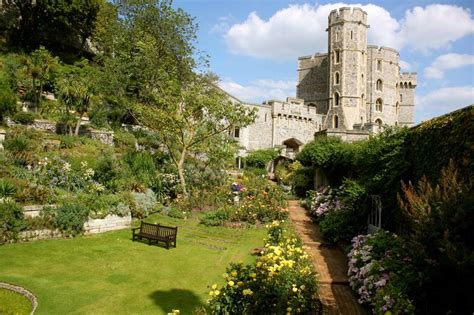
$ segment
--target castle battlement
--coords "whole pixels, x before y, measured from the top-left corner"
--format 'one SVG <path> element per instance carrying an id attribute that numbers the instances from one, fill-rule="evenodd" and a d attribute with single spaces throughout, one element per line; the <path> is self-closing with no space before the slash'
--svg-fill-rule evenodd
<path id="1" fill-rule="evenodd" d="M 345 22 L 359 22 L 363 24 L 367 25 L 367 12 L 366 12 L 360 8 L 356 7 L 342 7 L 331 11 L 329 17 L 328 16 L 329 26 L 333 24 Z"/>
<path id="2" fill-rule="evenodd" d="M 407 87 L 411 88 L 416 86 L 417 84 L 417 73 L 415 72 L 403 72 L 402 74 L 401 72 L 400 78 L 401 82 L 400 83 L 402 86 L 406 88 Z"/>

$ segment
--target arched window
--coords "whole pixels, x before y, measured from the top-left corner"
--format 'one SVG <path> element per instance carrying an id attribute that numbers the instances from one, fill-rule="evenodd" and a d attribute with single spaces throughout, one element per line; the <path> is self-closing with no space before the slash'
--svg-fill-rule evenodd
<path id="1" fill-rule="evenodd" d="M 340 62 L 340 51 L 338 50 L 335 51 L 335 55 L 334 59 L 335 57 L 335 62 L 336 64 Z"/>
<path id="2" fill-rule="evenodd" d="M 404 88 L 407 88 L 408 86 L 406 81 L 404 84 Z"/>
<path id="3" fill-rule="evenodd" d="M 333 128 L 338 128 L 338 117 L 339 116 L 335 115 L 333 117 Z"/>
<path id="4" fill-rule="evenodd" d="M 363 108 L 364 108 L 365 104 L 365 95 L 363 94 L 361 94 L 361 98 L 360 100 L 361 102 L 360 107 Z"/>
<path id="5" fill-rule="evenodd" d="M 340 82 L 340 76 L 339 72 L 335 72 L 335 79 L 334 77 L 335 84 L 339 84 Z"/>
<path id="6" fill-rule="evenodd" d="M 339 106 L 340 104 L 340 98 L 339 93 L 335 92 L 337 93 L 334 93 L 334 106 Z"/>
<path id="7" fill-rule="evenodd" d="M 378 98 L 376 101 L 375 110 L 379 112 L 382 112 L 383 104 L 383 102 L 381 98 Z"/>
<path id="8" fill-rule="evenodd" d="M 378 91 L 382 91 L 383 87 L 383 83 L 381 79 L 378 79 L 376 82 L 376 90 Z"/>
<path id="9" fill-rule="evenodd" d="M 382 130 L 382 126 L 383 124 L 382 120 L 378 118 L 378 119 L 375 120 L 375 124 L 377 125 L 379 131 Z"/>
<path id="10" fill-rule="evenodd" d="M 353 30 L 352 32 L 351 30 L 350 35 L 351 40 L 353 40 Z"/>
<path id="11" fill-rule="evenodd" d="M 361 78 L 363 84 L 364 82 L 364 74 L 361 74 Z"/>
<path id="12" fill-rule="evenodd" d="M 397 101 L 396 106 L 396 115 L 399 115 L 400 107 L 399 103 Z"/>
<path id="13" fill-rule="evenodd" d="M 408 84 L 409 89 L 410 88 L 412 88 L 412 85 L 410 81 Z"/>
<path id="14" fill-rule="evenodd" d="M 376 67 L 377 71 L 382 71 L 382 60 L 377 60 L 377 65 Z"/>
<path id="15" fill-rule="evenodd" d="M 363 125 L 363 116 L 360 116 L 360 124 Z"/>
<path id="16" fill-rule="evenodd" d="M 396 89 L 398 89 L 398 83 L 396 83 Z"/>

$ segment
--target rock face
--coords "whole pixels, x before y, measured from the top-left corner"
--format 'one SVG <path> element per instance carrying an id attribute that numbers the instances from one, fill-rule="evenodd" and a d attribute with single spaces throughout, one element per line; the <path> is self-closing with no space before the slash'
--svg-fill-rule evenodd
<path id="1" fill-rule="evenodd" d="M 283 146 L 284 149 L 296 152 L 306 143 L 314 139 L 314 135 L 321 136 L 335 136 L 349 142 L 368 138 L 370 134 L 380 132 L 386 126 L 412 126 L 414 122 L 414 99 L 417 77 L 417 73 L 400 73 L 400 53 L 392 48 L 368 45 L 367 38 L 368 25 L 366 12 L 359 8 L 344 7 L 331 11 L 328 20 L 328 51 L 298 58 L 298 80 L 296 88 L 296 98 L 288 98 L 284 101 L 266 101 L 262 105 L 244 104 L 257 109 L 257 119 L 251 126 L 232 131 L 232 135 L 243 148 L 240 154 L 244 156 L 248 151 Z M 230 101 L 243 103 L 230 95 Z"/>

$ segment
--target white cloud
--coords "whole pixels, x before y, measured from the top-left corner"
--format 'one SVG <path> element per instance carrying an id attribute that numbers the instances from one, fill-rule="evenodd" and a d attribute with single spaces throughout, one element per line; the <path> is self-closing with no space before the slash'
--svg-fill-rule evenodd
<path id="1" fill-rule="evenodd" d="M 412 68 L 411 64 L 403 60 L 400 60 L 399 63 L 400 66 L 402 71 L 411 71 L 412 69 Z"/>
<path id="2" fill-rule="evenodd" d="M 447 47 L 455 40 L 474 32 L 474 22 L 468 9 L 450 5 L 431 5 L 424 7 L 416 7 L 411 10 L 406 11 L 403 20 L 397 21 L 385 8 L 372 4 L 363 5 L 355 4 L 334 3 L 323 5 L 291 5 L 278 11 L 272 16 L 266 20 L 261 18 L 257 12 L 251 12 L 245 21 L 231 25 L 225 33 L 224 37 L 230 52 L 261 58 L 267 58 L 275 60 L 291 60 L 303 55 L 327 51 L 327 22 L 330 11 L 345 6 L 360 7 L 368 13 L 368 22 L 370 26 L 368 33 L 368 43 L 400 49 L 406 47 L 424 51 Z"/>
<path id="3" fill-rule="evenodd" d="M 474 86 L 463 86 L 461 87 L 448 87 L 439 89 L 422 96 L 417 97 L 415 101 L 416 107 L 416 115 L 417 121 L 425 120 L 447 113 L 474 103 Z"/>
<path id="4" fill-rule="evenodd" d="M 471 12 L 467 9 L 453 5 L 434 4 L 423 7 L 416 7 L 405 12 L 405 16 L 401 23 L 403 28 L 399 34 L 407 46 L 417 50 L 426 52 L 431 49 L 449 48 L 451 43 L 467 35 L 474 33 L 474 21 L 471 17 Z"/>
<path id="5" fill-rule="evenodd" d="M 224 34 L 230 29 L 230 25 L 235 22 L 235 18 L 231 15 L 226 15 L 228 16 L 219 17 L 217 24 L 216 24 L 211 28 L 210 32 L 213 33 L 219 33 Z"/>
<path id="6" fill-rule="evenodd" d="M 465 66 L 474 64 L 474 55 L 464 54 L 451 53 L 449 54 L 441 55 L 434 60 L 431 65 L 424 70 L 424 73 L 427 78 L 434 79 L 442 79 L 446 70 L 463 67 Z"/>
<path id="7" fill-rule="evenodd" d="M 295 91 L 296 81 L 277 81 L 265 79 L 254 81 L 247 85 L 242 85 L 233 81 L 229 78 L 219 82 L 219 86 L 225 91 L 243 101 L 253 103 L 261 103 L 262 101 L 271 99 L 284 100 L 288 96 L 295 95 Z"/>

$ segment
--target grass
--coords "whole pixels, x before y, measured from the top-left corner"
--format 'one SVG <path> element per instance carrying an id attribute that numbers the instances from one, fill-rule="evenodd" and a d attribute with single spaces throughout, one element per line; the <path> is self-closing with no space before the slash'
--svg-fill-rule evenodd
<path id="1" fill-rule="evenodd" d="M 254 259 L 250 254 L 251 249 L 262 245 L 265 234 L 265 229 L 233 229 L 221 227 L 201 227 L 195 219 L 181 220 L 155 214 L 146 221 L 179 226 L 177 242 L 177 248 L 169 249 L 139 242 L 132 242 L 130 229 L 71 239 L 53 240 L 4 245 L 0 247 L 0 280 L 25 287 L 37 296 L 39 305 L 35 314 L 123 314 L 127 313 L 154 314 L 165 314 L 173 309 L 180 309 L 182 314 L 190 314 L 194 308 L 204 306 L 207 299 L 208 285 L 222 282 L 222 275 L 230 262 L 239 261 L 249 262 Z"/>
<path id="2" fill-rule="evenodd" d="M 20 294 L 9 290 L 0 288 L 0 314 L 5 315 L 27 315 L 31 313 L 32 307 L 31 302 L 27 298 Z"/>

